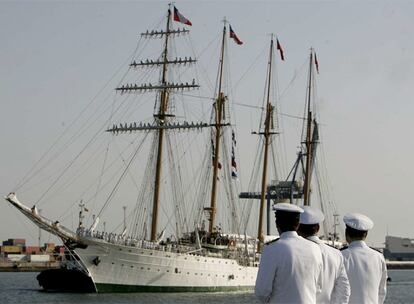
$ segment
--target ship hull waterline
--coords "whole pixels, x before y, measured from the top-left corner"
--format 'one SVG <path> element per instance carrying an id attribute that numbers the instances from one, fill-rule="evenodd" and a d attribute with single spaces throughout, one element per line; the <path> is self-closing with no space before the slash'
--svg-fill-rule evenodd
<path id="1" fill-rule="evenodd" d="M 87 270 L 96 287 L 96 291 L 100 293 L 111 292 L 213 292 L 236 291 L 248 291 L 254 288 L 258 267 L 239 265 L 235 259 L 230 259 L 197 255 L 190 253 L 177 253 L 173 249 L 166 251 L 148 248 L 135 247 L 109 243 L 94 239 L 84 240 L 88 247 L 82 249 L 78 247 L 75 251 L 84 266 Z"/>

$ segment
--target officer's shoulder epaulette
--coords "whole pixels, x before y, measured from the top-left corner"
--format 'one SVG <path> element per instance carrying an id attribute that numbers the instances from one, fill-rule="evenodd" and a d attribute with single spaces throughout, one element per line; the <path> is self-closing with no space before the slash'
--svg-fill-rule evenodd
<path id="1" fill-rule="evenodd" d="M 269 245 L 278 241 L 280 238 L 277 238 L 275 239 L 265 243 L 265 245 Z"/>
<path id="2" fill-rule="evenodd" d="M 379 249 L 372 247 L 369 246 L 369 248 L 373 249 L 373 250 L 378 252 L 382 254 L 382 253 Z"/>
<path id="3" fill-rule="evenodd" d="M 339 249 L 331 244 L 329 243 L 323 243 L 326 245 L 330 247 L 331 248 L 338 250 L 343 250 L 341 249 L 343 248 Z"/>
<path id="4" fill-rule="evenodd" d="M 346 249 L 348 249 L 348 246 L 344 246 L 338 250 L 342 251 Z"/>

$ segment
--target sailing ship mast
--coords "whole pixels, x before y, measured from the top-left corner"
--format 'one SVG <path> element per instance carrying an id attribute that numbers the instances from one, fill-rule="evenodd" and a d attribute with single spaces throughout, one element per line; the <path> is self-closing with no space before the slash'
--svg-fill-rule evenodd
<path id="1" fill-rule="evenodd" d="M 263 220 L 266 196 L 267 178 L 268 148 L 269 148 L 270 138 L 274 133 L 270 131 L 271 127 L 274 107 L 271 103 L 270 98 L 271 91 L 272 71 L 273 55 L 274 43 L 273 36 L 272 34 L 270 46 L 268 75 L 267 79 L 268 81 L 267 86 L 266 109 L 264 125 L 264 131 L 259 133 L 259 135 L 263 135 L 264 139 L 264 152 L 263 163 L 262 180 L 260 198 L 260 209 L 259 213 L 258 234 L 259 243 L 258 247 L 258 251 L 261 252 L 261 246 L 264 241 L 263 230 Z"/>
<path id="2" fill-rule="evenodd" d="M 312 150 L 313 141 L 312 136 L 312 119 L 313 121 L 312 114 L 311 106 L 312 82 L 313 60 L 313 50 L 312 47 L 310 51 L 309 64 L 308 89 L 307 102 L 307 106 L 306 129 L 306 137 L 304 142 L 306 149 L 306 164 L 305 168 L 304 189 L 304 197 L 303 204 L 306 206 L 310 205 L 310 188 L 312 172 L 312 157 L 313 159 Z"/>
<path id="3" fill-rule="evenodd" d="M 158 91 L 159 98 L 157 98 L 159 105 L 154 115 L 154 125 L 147 124 L 121 125 L 115 125 L 107 131 L 115 133 L 123 132 L 142 131 L 153 131 L 157 133 L 157 142 L 153 152 L 156 153 L 155 174 L 153 183 L 154 187 L 152 208 L 150 241 L 156 241 L 158 236 L 158 224 L 160 200 L 163 158 L 165 135 L 166 130 L 171 129 L 185 129 L 210 127 L 206 124 L 200 123 L 194 124 L 182 123 L 176 123 L 172 124 L 168 121 L 176 116 L 168 111 L 170 93 L 174 90 L 194 89 L 200 86 L 193 81 L 192 83 L 180 83 L 170 82 L 167 78 L 167 74 L 169 65 L 177 65 L 197 62 L 195 59 L 190 57 L 170 59 L 169 50 L 169 41 L 171 36 L 190 33 L 188 29 L 183 28 L 173 29 L 171 25 L 172 14 L 171 10 L 172 6 L 171 3 L 167 14 L 166 26 L 165 31 L 161 30 L 154 30 L 150 32 L 142 33 L 141 36 L 145 38 L 164 37 L 164 44 L 161 59 L 136 62 L 131 63 L 130 66 L 135 68 L 140 67 L 154 66 L 162 68 L 160 79 L 158 84 L 145 84 L 141 85 L 131 84 L 123 85 L 115 90 L 124 93 L 130 93 L 138 91 Z"/>
<path id="4" fill-rule="evenodd" d="M 226 98 L 222 90 L 222 83 L 225 51 L 225 47 L 226 25 L 228 21 L 224 20 L 223 32 L 221 49 L 220 62 L 219 76 L 218 93 L 217 99 L 214 107 L 215 113 L 215 144 L 212 148 L 214 157 L 213 162 L 213 174 L 210 207 L 204 209 L 210 212 L 209 223 L 209 233 L 214 233 L 217 196 L 217 187 L 218 185 L 217 181 L 219 166 L 220 165 L 219 161 L 220 147 L 221 131 L 224 109 L 224 105 Z"/>
<path id="5" fill-rule="evenodd" d="M 156 170 L 154 184 L 153 207 L 152 217 L 151 232 L 151 241 L 155 241 L 157 238 L 157 228 L 159 201 L 160 188 L 160 184 L 162 165 L 161 167 L 162 160 L 163 148 L 164 128 L 159 128 L 158 133 L 158 146 L 157 153 Z M 169 96 L 166 85 L 166 78 L 168 63 L 167 65 L 168 47 L 168 42 L 170 31 L 171 9 L 168 9 L 166 30 L 165 33 L 165 41 L 163 55 L 163 60 L 162 77 L 161 84 L 165 87 L 161 92 L 159 110 L 157 115 L 154 115 L 157 121 L 159 126 L 163 126 L 165 122 L 167 105 L 168 107 Z"/>

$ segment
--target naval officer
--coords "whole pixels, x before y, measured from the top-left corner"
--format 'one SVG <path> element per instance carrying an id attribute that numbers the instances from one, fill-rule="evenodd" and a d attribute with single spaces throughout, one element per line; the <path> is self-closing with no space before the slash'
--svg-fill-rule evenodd
<path id="1" fill-rule="evenodd" d="M 300 216 L 300 225 L 298 230 L 298 234 L 303 237 L 319 245 L 320 249 L 321 249 L 323 262 L 322 291 L 317 296 L 317 303 L 326 304 L 334 303 L 343 304 L 348 303 L 350 292 L 350 286 L 344 264 L 344 260 L 340 251 L 322 242 L 317 235 L 320 229 L 320 225 L 324 220 L 324 214 L 319 209 L 308 206 L 303 206 L 304 211 Z"/>
<path id="2" fill-rule="evenodd" d="M 364 215 L 356 213 L 344 215 L 344 220 L 346 227 L 345 233 L 348 247 L 342 251 L 344 259 L 344 263 L 348 276 L 351 288 L 351 293 L 349 303 L 356 304 L 376 304 L 384 302 L 386 294 L 386 285 L 387 273 L 386 264 L 383 255 L 377 251 L 367 246 L 365 242 L 368 232 L 374 225 L 371 219 Z"/>
<path id="3" fill-rule="evenodd" d="M 311 304 L 316 303 L 316 294 L 321 291 L 322 283 L 322 255 L 318 245 L 299 236 L 296 231 L 298 230 L 300 214 L 304 211 L 300 207 L 287 203 L 278 203 L 273 207 L 276 212 L 276 224 L 280 238 L 265 246 L 262 254 L 255 287 L 255 293 L 259 300 L 266 303 L 278 303 Z"/>

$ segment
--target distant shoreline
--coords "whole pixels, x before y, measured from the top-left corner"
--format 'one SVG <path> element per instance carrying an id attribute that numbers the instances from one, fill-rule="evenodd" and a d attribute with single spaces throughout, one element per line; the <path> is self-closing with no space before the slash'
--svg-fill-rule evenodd
<path id="1" fill-rule="evenodd" d="M 0 272 L 38 272 L 49 269 L 56 269 L 60 268 L 60 262 L 35 263 L 25 262 L 21 263 L 17 263 L 16 262 L 12 263 L 0 263 Z"/>
<path id="2" fill-rule="evenodd" d="M 414 269 L 414 261 L 386 261 L 387 269 Z"/>

